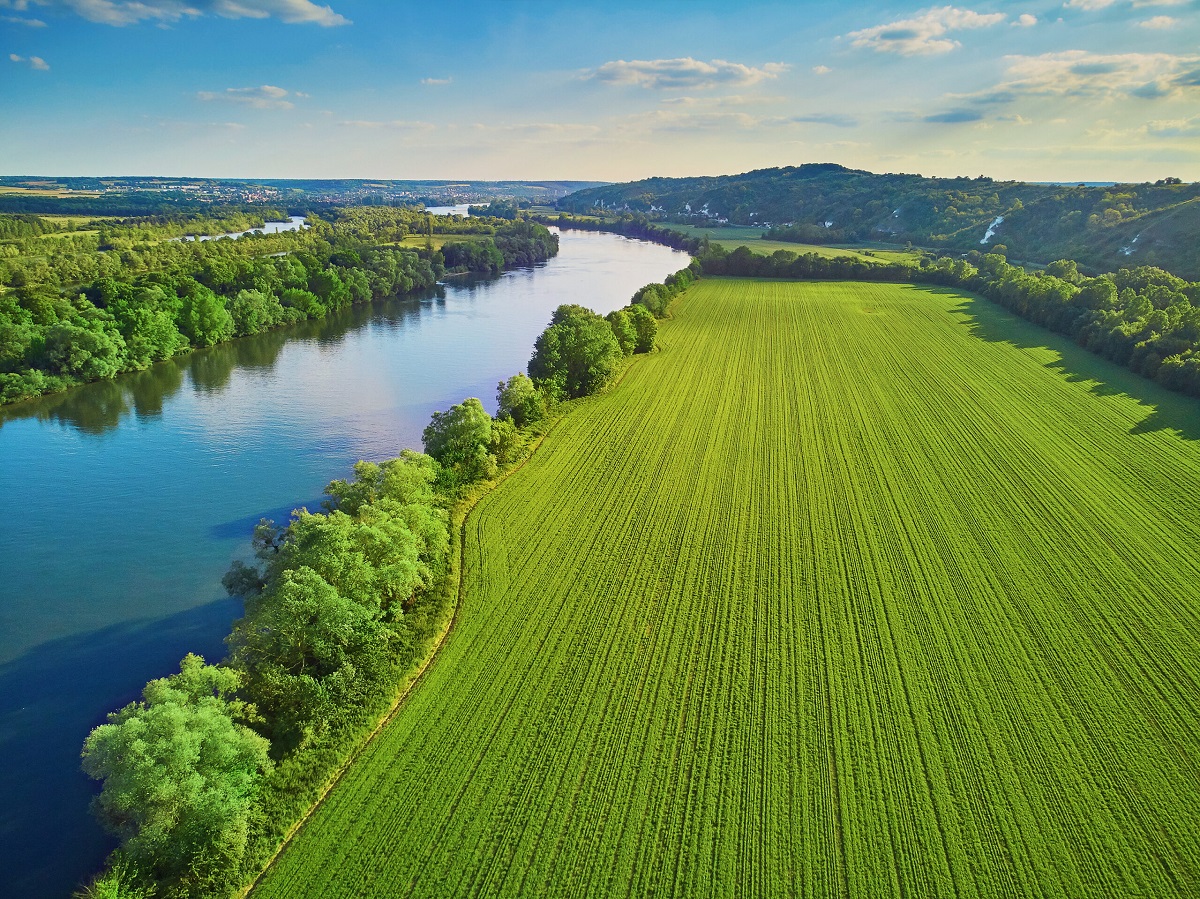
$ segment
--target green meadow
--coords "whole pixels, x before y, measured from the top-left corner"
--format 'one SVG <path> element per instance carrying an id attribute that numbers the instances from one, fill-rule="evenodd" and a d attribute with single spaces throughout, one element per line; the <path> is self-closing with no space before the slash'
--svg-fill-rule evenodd
<path id="1" fill-rule="evenodd" d="M 814 253 L 825 258 L 850 257 L 870 262 L 892 262 L 914 259 L 914 254 L 892 245 L 857 245 L 853 247 L 794 243 L 796 242 L 763 239 L 765 230 L 751 227 L 732 225 L 709 227 L 691 225 L 671 224 L 666 227 L 690 237 L 708 237 L 711 243 L 720 244 L 730 251 L 744 245 L 757 254 L 769 255 L 781 249 L 799 254 Z"/>
<path id="2" fill-rule="evenodd" d="M 708 280 L 687 291 L 660 332 L 661 351 L 633 362 L 619 385 L 567 413 L 528 463 L 482 500 L 464 523 L 465 588 L 454 626 L 432 668 L 253 891 L 255 899 L 338 896 L 501 897 L 1179 897 L 1200 895 L 1200 411 L 1195 401 L 1165 392 L 975 297 L 917 286 Z"/>

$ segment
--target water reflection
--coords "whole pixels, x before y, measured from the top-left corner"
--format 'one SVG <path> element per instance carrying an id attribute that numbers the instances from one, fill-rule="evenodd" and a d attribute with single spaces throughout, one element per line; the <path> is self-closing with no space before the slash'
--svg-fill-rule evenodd
<path id="1" fill-rule="evenodd" d="M 378 302 L 333 313 L 322 320 L 311 321 L 200 350 L 153 365 L 145 371 L 125 373 L 112 380 L 90 383 L 59 393 L 0 408 L 0 429 L 8 422 L 28 418 L 59 423 L 86 434 L 99 435 L 116 428 L 132 416 L 142 420 L 162 415 L 165 403 L 188 383 L 199 393 L 218 394 L 229 388 L 234 371 L 272 371 L 283 349 L 290 341 L 314 341 L 333 346 L 368 322 L 379 321 L 399 322 L 420 316 L 423 300 L 446 297 L 442 286 L 434 290 Z M 460 278 L 455 285 L 470 292 L 477 288 L 480 282 Z"/>

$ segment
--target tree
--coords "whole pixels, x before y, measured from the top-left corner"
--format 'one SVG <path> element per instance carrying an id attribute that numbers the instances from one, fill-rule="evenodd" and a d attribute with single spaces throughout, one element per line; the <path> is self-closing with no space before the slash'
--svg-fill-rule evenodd
<path id="1" fill-rule="evenodd" d="M 511 465 L 520 459 L 525 448 L 525 440 L 511 419 L 498 419 L 493 422 L 491 439 L 489 445 L 489 452 L 496 460 L 499 465 Z"/>
<path id="2" fill-rule="evenodd" d="M 386 674 L 388 631 L 370 607 L 345 596 L 315 570 L 303 565 L 282 572 L 277 582 L 261 596 L 248 602 L 247 615 L 237 623 L 228 640 L 233 662 L 248 673 L 246 690 L 268 721 L 277 753 L 290 753 L 337 724 L 344 714 L 366 702 Z"/>
<path id="3" fill-rule="evenodd" d="M 651 351 L 655 348 L 658 329 L 658 324 L 652 313 L 645 306 L 635 305 L 628 308 L 628 314 L 636 335 L 636 341 L 634 351 L 638 353 L 646 353 Z"/>
<path id="4" fill-rule="evenodd" d="M 529 364 L 529 374 L 535 381 L 544 384 L 551 395 L 574 398 L 592 394 L 606 386 L 616 372 L 622 358 L 621 348 L 608 322 L 596 313 L 577 305 L 560 305 L 554 314 L 550 326 L 537 338 L 534 354 Z"/>
<path id="5" fill-rule="evenodd" d="M 208 347 L 230 339 L 234 333 L 234 322 L 223 301 L 210 289 L 200 284 L 193 284 L 189 292 L 184 296 L 182 307 L 179 314 L 179 329 L 195 347 Z"/>
<path id="6" fill-rule="evenodd" d="M 190 654 L 182 660 L 179 674 L 148 682 L 141 699 L 110 715 L 108 722 L 94 729 L 83 746 L 83 770 L 105 784 L 92 805 L 105 828 L 121 838 L 124 855 L 138 868 L 180 896 L 198 896 L 234 887 L 246 843 L 251 811 L 263 774 L 271 770 L 267 741 L 236 720 L 253 716 L 253 709 L 231 698 L 241 684 L 241 675 L 229 668 L 205 665 L 203 658 Z"/>
<path id="7" fill-rule="evenodd" d="M 423 432 L 423 441 L 426 452 L 444 466 L 451 469 L 464 480 L 471 481 L 490 476 L 495 471 L 495 459 L 489 455 L 488 448 L 491 438 L 492 420 L 478 398 L 469 398 L 443 412 L 434 412 L 430 423 Z"/>
<path id="8" fill-rule="evenodd" d="M 256 289 L 242 289 L 228 302 L 228 308 L 234 324 L 234 335 L 239 336 L 257 334 L 277 326 L 283 319 L 284 311 L 277 297 Z"/>
<path id="9" fill-rule="evenodd" d="M 43 351 L 43 365 L 49 372 L 90 380 L 111 377 L 122 369 L 126 358 L 125 343 L 110 315 L 101 314 L 80 322 L 61 321 L 47 329 Z"/>
<path id="10" fill-rule="evenodd" d="M 510 419 L 517 427 L 523 427 L 545 417 L 546 409 L 545 397 L 527 375 L 518 372 L 507 380 L 499 382 L 497 389 L 497 397 L 498 407 L 497 418 Z"/>
<path id="11" fill-rule="evenodd" d="M 621 349 L 623 354 L 627 356 L 633 354 L 637 345 L 637 332 L 630 317 L 626 310 L 615 310 L 606 316 Z M 644 307 L 640 307 L 644 312 Z"/>

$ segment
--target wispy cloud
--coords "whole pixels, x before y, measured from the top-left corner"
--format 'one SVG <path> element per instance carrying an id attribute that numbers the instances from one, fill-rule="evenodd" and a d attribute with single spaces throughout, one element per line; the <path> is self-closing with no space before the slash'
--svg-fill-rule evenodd
<path id="1" fill-rule="evenodd" d="M 1170 29 L 1178 25 L 1179 20 L 1170 16 L 1160 15 L 1140 22 L 1139 26 L 1145 29 L 1156 30 L 1163 30 Z"/>
<path id="2" fill-rule="evenodd" d="M 24 57 L 14 53 L 9 53 L 9 61 L 20 64 L 27 64 L 31 69 L 41 71 L 49 71 L 50 67 L 43 58 L 36 56 Z"/>
<path id="3" fill-rule="evenodd" d="M 682 58 L 652 60 L 612 61 L 586 73 L 583 77 L 609 84 L 641 86 L 650 89 L 707 89 L 719 86 L 747 86 L 778 77 L 790 67 L 782 63 L 767 63 L 759 68 L 717 59 L 707 62 L 686 57 Z"/>
<path id="4" fill-rule="evenodd" d="M 1159 120 L 1148 122 L 1145 127 L 1145 134 L 1158 138 L 1195 137 L 1200 136 L 1200 116 L 1185 119 L 1167 120 Z"/>
<path id="5" fill-rule="evenodd" d="M 257 19 L 275 18 L 290 24 L 315 24 L 326 27 L 349 25 L 350 21 L 327 6 L 318 5 L 310 0 L 9 0 L 4 6 L 20 10 L 32 5 L 67 9 L 92 22 L 120 27 L 144 22 L 171 23 L 184 19 L 212 15 L 230 19 L 252 18 Z"/>
<path id="6" fill-rule="evenodd" d="M 1191 0 L 1066 0 L 1062 6 L 1067 9 L 1076 9 L 1088 12 L 1102 10 L 1118 5 L 1123 5 L 1127 3 L 1134 8 L 1161 7 L 1170 7 L 1186 5 Z"/>
<path id="7" fill-rule="evenodd" d="M 997 89 L 1005 98 L 1023 94 L 1100 98 L 1127 96 L 1150 98 L 1177 94 L 1185 88 L 1200 86 L 1196 67 L 1200 65 L 1200 57 L 1186 57 L 1163 53 L 1098 54 L 1080 50 L 1071 50 L 1035 56 L 1009 56 L 1008 80 Z"/>
<path id="8" fill-rule="evenodd" d="M 997 107 L 1018 102 L 1027 97 L 1062 98 L 1096 101 L 1135 98 L 1147 100 L 1181 96 L 1187 91 L 1200 88 L 1200 56 L 1180 56 L 1162 53 L 1097 54 L 1079 49 L 1033 56 L 1007 56 L 1006 79 L 989 89 L 967 94 L 947 94 L 948 99 L 973 107 Z"/>
<path id="9" fill-rule="evenodd" d="M 5 15 L 0 15 L 0 22 L 4 22 L 36 28 L 41 28 L 46 27 L 46 23 L 40 19 L 17 16 Z M 3 4 L 0 4 L 0 8 L 5 8 Z"/>
<path id="10" fill-rule="evenodd" d="M 983 14 L 950 6 L 925 10 L 914 17 L 849 33 L 852 45 L 857 48 L 894 53 L 906 56 L 935 55 L 951 52 L 961 46 L 960 42 L 946 36 L 953 31 L 991 27 L 1005 20 L 1007 15 L 1000 13 Z"/>
<path id="11" fill-rule="evenodd" d="M 196 95 L 199 100 L 207 102 L 226 102 L 244 105 L 259 109 L 291 109 L 295 104 L 287 97 L 306 98 L 308 94 L 298 93 L 291 94 L 285 89 L 270 84 L 256 87 L 230 88 L 220 92 L 200 91 Z"/>
<path id="12" fill-rule="evenodd" d="M 1013 24 L 1014 27 L 1031 27 L 1037 24 L 1038 20 L 1037 17 L 1031 14 L 1022 14 Z"/>
<path id="13" fill-rule="evenodd" d="M 813 73 L 820 75 L 825 75 L 830 73 L 833 71 L 830 67 L 823 65 L 817 65 L 812 68 Z"/>
<path id="14" fill-rule="evenodd" d="M 345 120 L 338 123 L 343 126 L 366 129 L 384 129 L 404 131 L 430 131 L 436 127 L 431 123 L 422 121 L 402 120 Z"/>
<path id="15" fill-rule="evenodd" d="M 453 81 L 452 77 L 439 78 L 435 77 L 426 77 L 419 80 L 422 85 L 433 86 L 450 85 Z"/>

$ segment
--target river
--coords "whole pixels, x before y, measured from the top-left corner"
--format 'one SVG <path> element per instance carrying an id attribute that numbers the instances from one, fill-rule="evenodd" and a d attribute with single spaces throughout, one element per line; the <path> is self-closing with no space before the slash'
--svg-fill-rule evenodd
<path id="1" fill-rule="evenodd" d="M 225 238 L 237 238 L 253 234 L 257 231 L 266 234 L 275 234 L 290 231 L 297 231 L 307 227 L 305 216 L 289 216 L 288 221 L 267 221 L 261 228 L 238 232 L 229 232 L 212 235 L 186 235 L 174 240 L 181 241 L 207 241 Z"/>
<path id="2" fill-rule="evenodd" d="M 217 660 L 238 604 L 224 597 L 219 579 L 233 559 L 247 557 L 252 526 L 263 516 L 284 521 L 294 506 L 318 507 L 324 484 L 349 474 L 355 460 L 390 458 L 406 447 L 417 448 L 431 412 L 476 395 L 494 412 L 496 381 L 525 368 L 535 340 L 557 304 L 574 301 L 603 313 L 623 306 L 636 289 L 686 265 L 687 256 L 667 248 L 601 233 L 563 232 L 560 255 L 544 265 L 480 282 L 453 281 L 428 298 L 389 301 L 283 331 L 240 340 L 158 365 L 147 371 L 0 410 L 0 478 L 7 503 L 0 543 L 0 896 L 62 897 L 99 865 L 112 844 L 86 812 L 94 786 L 79 770 L 79 751 L 85 736 L 110 711 L 137 697 L 146 679 L 170 674 L 189 650 Z"/>

